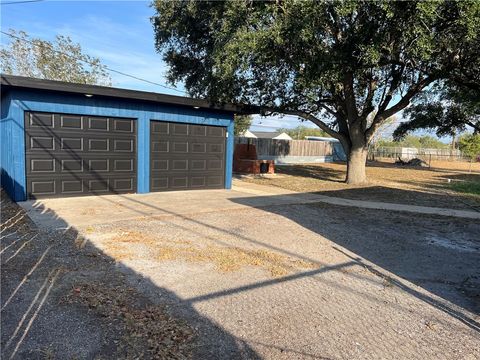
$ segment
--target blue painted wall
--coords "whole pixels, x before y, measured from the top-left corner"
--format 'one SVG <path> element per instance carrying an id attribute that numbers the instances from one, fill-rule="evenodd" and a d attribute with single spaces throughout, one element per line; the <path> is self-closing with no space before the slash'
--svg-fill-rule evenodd
<path id="1" fill-rule="evenodd" d="M 29 111 L 49 112 L 70 114 L 132 118 L 137 120 L 137 152 L 137 193 L 149 193 L 150 163 L 149 159 L 150 149 L 150 119 L 177 122 L 220 126 L 227 127 L 227 134 L 225 188 L 230 189 L 232 181 L 232 169 L 234 138 L 233 129 L 233 114 L 226 112 L 218 112 L 179 106 L 162 105 L 145 102 L 97 97 L 88 98 L 82 95 L 64 94 L 14 89 L 2 95 L 2 117 L 0 125 L 1 152 L 0 156 L 2 173 L 2 185 L 15 201 L 22 201 L 26 199 L 24 112 Z"/>

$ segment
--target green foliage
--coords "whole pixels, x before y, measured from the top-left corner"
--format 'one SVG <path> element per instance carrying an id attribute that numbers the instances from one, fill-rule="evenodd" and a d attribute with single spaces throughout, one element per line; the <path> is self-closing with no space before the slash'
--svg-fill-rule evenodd
<path id="1" fill-rule="evenodd" d="M 373 122 L 380 122 L 388 117 L 384 114 L 395 94 L 408 93 L 408 100 L 430 83 L 449 76 L 453 69 L 460 68 L 460 60 L 478 56 L 478 45 L 480 2 L 438 2 L 432 1 L 384 2 L 354 1 L 342 2 L 308 1 L 255 2 L 238 0 L 226 1 L 180 1 L 157 0 L 154 4 L 157 14 L 153 19 L 157 50 L 162 53 L 169 67 L 169 79 L 173 82 L 183 80 L 189 92 L 196 96 L 207 96 L 213 100 L 252 104 L 274 108 L 281 112 L 292 110 L 301 110 L 313 114 L 323 113 L 327 107 L 332 111 L 325 114 L 352 122 L 359 117 L 368 116 L 375 108 L 379 109 Z M 470 68 L 468 63 L 462 63 L 462 68 Z M 337 132 L 343 133 L 345 129 L 341 125 Z M 357 101 L 353 103 L 348 96 L 353 96 Z"/>
<path id="2" fill-rule="evenodd" d="M 427 135 L 423 136 L 414 136 L 410 135 L 405 137 L 401 140 L 396 141 L 380 140 L 376 143 L 378 147 L 406 147 L 421 148 L 440 149 L 444 149 L 449 148 L 450 144 L 446 144 L 435 138 Z"/>
<path id="3" fill-rule="evenodd" d="M 330 135 L 339 139 L 347 154 L 364 151 L 380 126 L 391 116 L 403 110 L 425 90 L 440 82 L 451 79 L 467 81 L 480 68 L 480 1 L 316 1 L 312 0 L 252 1 L 239 0 L 223 1 L 183 1 L 155 0 L 153 5 L 157 14 L 152 18 L 157 49 L 169 66 L 168 77 L 171 82 L 183 81 L 190 95 L 209 98 L 215 102 L 231 102 L 245 105 L 244 110 L 253 113 L 296 115 L 313 122 Z"/>
<path id="4" fill-rule="evenodd" d="M 249 115 L 235 115 L 234 122 L 234 132 L 235 136 L 238 136 L 247 130 L 248 130 L 251 125 L 253 117 Z"/>
<path id="5" fill-rule="evenodd" d="M 468 134 L 460 137 L 459 142 L 459 149 L 467 156 L 472 159 L 474 159 L 480 156 L 480 135 L 476 134 Z"/>
<path id="6" fill-rule="evenodd" d="M 279 132 L 285 132 L 291 137 L 296 140 L 304 140 L 306 136 L 310 136 L 331 137 L 325 132 L 318 128 L 315 128 L 307 127 L 303 125 L 300 125 L 295 128 L 288 128 L 290 129 L 284 128 L 280 128 L 276 130 Z"/>
<path id="7" fill-rule="evenodd" d="M 466 181 L 468 182 L 454 182 L 450 184 L 449 188 L 454 191 L 462 193 L 474 195 L 479 195 L 480 197 L 480 182 Z"/>
<path id="8" fill-rule="evenodd" d="M 457 84 L 450 82 L 437 89 L 436 92 L 441 94 L 438 100 L 433 99 L 429 96 L 421 97 L 417 103 L 405 111 L 405 115 L 409 120 L 401 124 L 394 132 L 394 138 L 400 139 L 410 132 L 420 129 L 435 129 L 438 136 L 453 134 L 467 130 L 467 126 L 472 127 L 476 132 L 480 132 L 480 90 Z"/>
<path id="9" fill-rule="evenodd" d="M 0 65 L 2 73 L 24 76 L 77 83 L 105 85 L 110 86 L 111 80 L 105 67 L 98 58 L 92 57 L 83 53 L 80 45 L 73 43 L 71 39 L 67 36 L 57 35 L 54 42 L 47 41 L 35 38 L 30 38 L 27 33 L 10 29 L 8 32 L 16 37 L 5 47 L 0 50 Z"/>

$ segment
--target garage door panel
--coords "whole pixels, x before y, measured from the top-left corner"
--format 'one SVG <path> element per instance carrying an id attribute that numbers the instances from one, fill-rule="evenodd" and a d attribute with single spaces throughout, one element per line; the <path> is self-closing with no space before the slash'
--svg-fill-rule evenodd
<path id="1" fill-rule="evenodd" d="M 28 118 L 28 126 L 31 128 L 53 128 L 54 124 L 54 118 L 53 114 L 48 114 L 39 113 L 35 114 L 31 114 Z"/>
<path id="2" fill-rule="evenodd" d="M 151 158 L 150 162 L 151 176 L 151 191 L 159 191 L 210 188 L 223 188 L 225 176 L 225 155 L 226 129 L 222 127 L 161 122 L 151 120 Z"/>
<path id="3" fill-rule="evenodd" d="M 81 116 L 69 115 L 60 115 L 60 120 L 59 129 L 66 130 L 66 131 L 79 130 L 83 130 L 83 121 Z"/>
<path id="4" fill-rule="evenodd" d="M 132 178 L 128 178 L 120 179 L 115 178 L 114 180 L 113 178 L 113 185 L 114 189 L 118 192 L 134 192 L 135 190 L 135 183 Z"/>
<path id="5" fill-rule="evenodd" d="M 80 194 L 84 192 L 84 188 L 82 179 L 74 179 L 70 180 L 61 180 L 61 192 L 67 194 Z"/>
<path id="6" fill-rule="evenodd" d="M 27 191 L 30 198 L 42 197 L 87 195 L 102 193 L 111 193 L 134 192 L 136 188 L 136 142 L 135 121 L 131 119 L 55 114 L 33 113 L 26 113 L 25 127 L 26 131 L 26 155 Z"/>
<path id="7" fill-rule="evenodd" d="M 192 138 L 199 137 L 206 137 L 207 133 L 207 127 L 199 125 L 191 125 L 190 128 L 190 134 L 189 134 Z"/>
<path id="8" fill-rule="evenodd" d="M 30 185 L 31 193 L 33 193 L 38 196 L 44 195 L 55 195 L 56 191 L 55 190 L 56 185 L 55 187 L 56 182 L 54 180 L 44 179 L 38 179 L 36 180 L 31 182 Z"/>
<path id="9" fill-rule="evenodd" d="M 210 187 L 221 187 L 223 184 L 224 179 L 220 176 L 208 176 L 207 179 L 207 186 Z"/>
<path id="10" fill-rule="evenodd" d="M 217 137 L 224 138 L 225 134 L 224 129 L 219 127 L 208 127 L 207 130 L 207 136 L 210 137 Z"/>
<path id="11" fill-rule="evenodd" d="M 184 137 L 189 135 L 188 132 L 189 132 L 188 129 L 189 125 L 185 124 L 181 124 L 171 123 L 170 126 L 170 131 L 169 133 L 174 136 L 179 136 Z"/>
<path id="12" fill-rule="evenodd" d="M 151 133 L 154 134 L 169 134 L 169 123 L 165 122 L 156 121 L 152 121 L 151 124 Z"/>
<path id="13" fill-rule="evenodd" d="M 163 191 L 168 190 L 169 186 L 168 177 L 162 176 L 156 176 L 151 179 L 151 191 Z"/>
<path id="14" fill-rule="evenodd" d="M 30 159 L 30 160 L 27 164 L 27 171 L 31 172 L 32 173 L 46 173 L 50 174 L 56 172 L 56 166 L 57 162 L 53 159 L 49 158 L 44 159 L 40 158 L 36 158 L 34 159 Z"/>
<path id="15" fill-rule="evenodd" d="M 134 133 L 134 128 L 133 124 L 130 120 L 118 119 L 113 119 L 113 127 L 114 131 L 118 132 L 133 133 Z"/>
<path id="16" fill-rule="evenodd" d="M 108 132 L 110 129 L 110 123 L 108 118 L 94 117 L 87 117 L 87 130 L 89 131 L 102 132 Z"/>

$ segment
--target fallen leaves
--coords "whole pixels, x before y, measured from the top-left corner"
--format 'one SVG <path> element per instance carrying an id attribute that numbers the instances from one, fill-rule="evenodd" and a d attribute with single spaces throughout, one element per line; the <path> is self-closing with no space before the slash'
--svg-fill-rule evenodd
<path id="1" fill-rule="evenodd" d="M 191 357 L 191 346 L 194 335 L 193 330 L 185 323 L 169 315 L 163 306 L 139 304 L 137 303 L 135 289 L 122 286 L 114 287 L 103 283 L 91 283 L 87 284 L 76 284 L 63 300 L 62 304 L 79 304 L 85 306 L 102 318 L 106 318 L 111 325 L 115 327 L 114 332 L 123 334 L 121 341 L 117 342 L 119 357 L 132 358 L 171 359 L 186 359 Z"/>

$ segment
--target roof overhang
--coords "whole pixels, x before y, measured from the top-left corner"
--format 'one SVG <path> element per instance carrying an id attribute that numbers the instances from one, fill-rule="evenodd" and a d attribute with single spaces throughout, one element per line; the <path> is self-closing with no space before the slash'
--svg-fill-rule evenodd
<path id="1" fill-rule="evenodd" d="M 200 99 L 150 92 L 102 86 L 64 82 L 27 77 L 1 74 L 1 85 L 2 89 L 16 88 L 45 91 L 58 92 L 72 94 L 79 94 L 104 97 L 143 101 L 164 104 L 191 107 L 198 109 L 205 109 L 235 113 L 252 113 L 252 107 L 247 111 L 245 107 L 241 105 L 229 104 L 216 104 L 206 99 Z"/>

